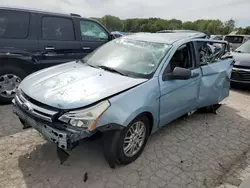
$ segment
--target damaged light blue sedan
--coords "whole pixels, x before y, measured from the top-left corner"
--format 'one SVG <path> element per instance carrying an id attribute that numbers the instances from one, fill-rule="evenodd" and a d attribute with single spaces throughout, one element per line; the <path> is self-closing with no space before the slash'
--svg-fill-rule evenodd
<path id="1" fill-rule="evenodd" d="M 177 118 L 202 108 L 216 110 L 220 102 L 229 95 L 230 79 L 232 69 L 234 62 L 228 51 L 228 44 L 224 41 L 215 41 L 207 39 L 202 39 L 199 33 L 144 33 L 125 36 L 114 40 L 104 45 L 82 59 L 42 70 L 28 76 L 22 82 L 13 101 L 14 112 L 19 118 L 25 128 L 33 127 L 41 133 L 46 139 L 55 143 L 57 147 L 58 155 L 62 162 L 63 156 L 68 156 L 69 151 L 76 147 L 80 140 L 94 136 L 101 132 L 104 137 L 104 154 L 111 168 L 115 167 L 116 160 L 123 164 L 128 164 L 135 160 L 142 152 L 150 135 L 157 130 Z"/>

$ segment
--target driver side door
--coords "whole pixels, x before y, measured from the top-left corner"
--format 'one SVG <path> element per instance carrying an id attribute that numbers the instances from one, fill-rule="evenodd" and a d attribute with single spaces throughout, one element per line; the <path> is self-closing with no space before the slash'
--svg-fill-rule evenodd
<path id="1" fill-rule="evenodd" d="M 198 106 L 199 108 L 220 103 L 225 97 L 229 96 L 230 84 L 230 79 L 234 61 L 229 53 L 229 47 L 227 43 L 223 41 L 215 41 L 200 39 L 196 39 L 194 42 L 197 54 L 198 60 L 199 65 L 200 63 L 202 77 L 201 78 L 198 102 Z"/>
<path id="2" fill-rule="evenodd" d="M 197 66 L 195 62 L 194 46 L 192 42 L 190 42 L 180 46 L 175 52 L 169 61 L 163 73 L 159 78 L 161 96 L 160 94 L 160 126 L 164 126 L 171 121 L 197 108 L 197 100 L 199 88 L 199 84 L 201 77 L 201 72 L 200 67 Z M 164 79 L 164 75 L 172 72 L 175 67 L 179 67 L 184 68 L 191 70 L 191 78 L 186 80 L 177 80 L 179 79 L 172 80 Z"/>

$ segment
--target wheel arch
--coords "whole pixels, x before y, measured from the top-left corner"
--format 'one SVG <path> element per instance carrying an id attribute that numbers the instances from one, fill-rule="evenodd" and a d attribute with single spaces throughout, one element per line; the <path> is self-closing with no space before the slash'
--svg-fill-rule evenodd
<path id="1" fill-rule="evenodd" d="M 28 74 L 29 74 L 35 71 L 33 64 L 34 63 L 32 63 L 27 60 L 19 58 L 13 57 L 0 57 L 0 66 L 3 67 L 14 67 L 18 68 L 22 70 Z"/>
<path id="2" fill-rule="evenodd" d="M 151 112 L 147 111 L 146 111 L 144 112 L 143 112 L 137 115 L 134 119 L 136 119 L 136 118 L 144 116 L 148 118 L 150 126 L 149 135 L 151 134 L 154 124 L 154 118 Z"/>
<path id="3" fill-rule="evenodd" d="M 151 134 L 153 129 L 154 129 L 157 124 L 156 121 L 157 120 L 154 116 L 152 112 L 148 111 L 142 111 L 138 113 L 132 113 L 136 115 L 132 116 L 131 116 L 124 122 L 124 126 L 127 127 L 131 122 L 140 117 L 144 116 L 148 118 L 150 124 L 150 128 L 149 133 Z"/>

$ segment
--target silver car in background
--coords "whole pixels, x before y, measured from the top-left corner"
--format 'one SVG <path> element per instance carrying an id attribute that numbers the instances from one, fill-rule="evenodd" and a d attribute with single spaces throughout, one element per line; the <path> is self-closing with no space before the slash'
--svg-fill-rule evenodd
<path id="1" fill-rule="evenodd" d="M 244 88 L 250 88 L 250 40 L 249 40 L 243 44 L 236 49 L 234 50 L 236 51 L 232 52 L 233 57 L 235 60 L 236 61 L 233 68 L 231 78 L 231 83 L 241 85 L 246 87 Z"/>
<path id="2" fill-rule="evenodd" d="M 233 51 L 241 45 L 250 39 L 250 35 L 226 35 L 224 38 L 224 40 L 228 42 L 232 51 Z"/>

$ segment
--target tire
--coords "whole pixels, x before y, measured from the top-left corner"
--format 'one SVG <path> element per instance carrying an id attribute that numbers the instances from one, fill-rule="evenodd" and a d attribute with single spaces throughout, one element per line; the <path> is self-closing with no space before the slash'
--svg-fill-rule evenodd
<path id="1" fill-rule="evenodd" d="M 10 76 L 11 79 L 11 76 L 15 76 L 17 77 L 19 81 L 18 80 L 19 84 L 27 75 L 22 69 L 12 66 L 7 66 L 9 67 L 4 67 L 0 69 L 0 104 L 10 104 L 13 98 L 14 98 L 15 93 L 13 90 L 12 94 L 8 96 L 8 95 L 3 92 L 2 93 L 1 87 L 3 87 L 3 85 L 1 85 L 1 80 L 3 84 L 3 81 L 4 77 L 2 76 L 6 75 Z M 17 80 L 16 83 L 17 85 Z M 15 87 L 17 86 L 12 86 Z"/>
<path id="2" fill-rule="evenodd" d="M 117 153 L 118 143 L 120 136 L 121 131 L 117 130 L 113 130 L 105 132 L 104 137 L 104 156 L 108 163 L 110 167 L 110 168 L 114 169 L 116 165 L 116 162 L 119 162 L 117 158 Z"/>
<path id="3" fill-rule="evenodd" d="M 148 118 L 145 116 L 140 116 L 132 121 L 129 125 L 129 126 L 124 129 L 123 130 L 120 135 L 119 138 L 117 150 L 117 155 L 118 161 L 122 164 L 126 165 L 134 161 L 139 157 L 143 150 L 147 142 L 149 136 L 150 124 Z M 145 127 L 145 136 L 142 143 L 139 145 L 141 145 L 138 151 L 133 154 L 134 155 L 128 156 L 129 151 L 126 155 L 126 153 L 124 150 L 126 149 L 124 148 L 129 148 L 126 142 L 126 145 L 125 142 L 125 137 L 132 134 L 130 134 L 130 130 L 131 130 L 133 125 L 134 127 L 136 122 L 137 124 L 138 122 L 143 124 L 139 125 L 142 127 Z"/>
<path id="4" fill-rule="evenodd" d="M 19 118 L 20 121 L 23 126 L 25 125 L 25 121 L 23 119 Z"/>

